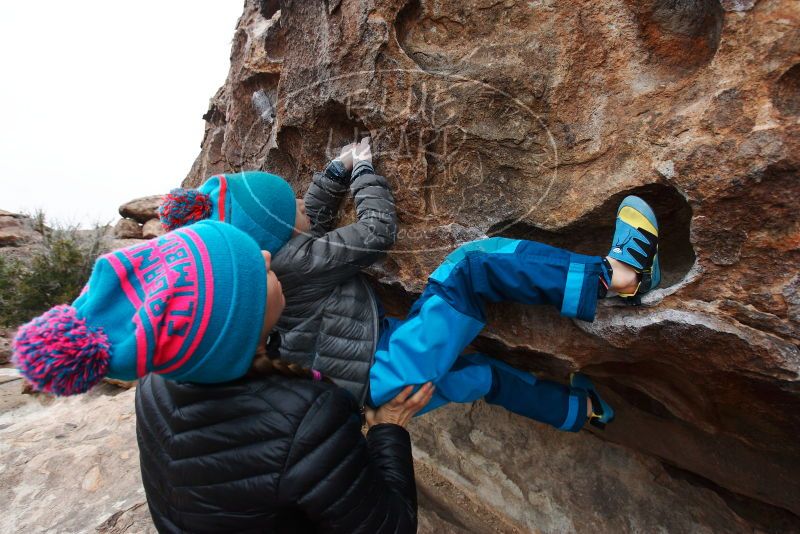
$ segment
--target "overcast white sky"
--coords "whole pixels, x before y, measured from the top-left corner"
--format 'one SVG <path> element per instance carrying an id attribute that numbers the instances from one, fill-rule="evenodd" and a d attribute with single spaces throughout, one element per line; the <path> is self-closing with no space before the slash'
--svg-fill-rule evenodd
<path id="1" fill-rule="evenodd" d="M 162 193 L 179 185 L 199 152 L 208 100 L 226 79 L 233 30 L 244 5 L 241 0 L 142 0 L 138 2 L 38 0 L 2 0 L 0 10 L 0 210 L 28 212 L 41 207 L 51 219 L 66 223 L 116 222 L 118 205 L 136 197 Z"/>

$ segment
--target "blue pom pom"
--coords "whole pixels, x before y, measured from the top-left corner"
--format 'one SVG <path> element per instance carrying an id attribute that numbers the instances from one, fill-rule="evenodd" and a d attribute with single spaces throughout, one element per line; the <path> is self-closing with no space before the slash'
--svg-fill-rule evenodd
<path id="1" fill-rule="evenodd" d="M 13 343 L 13 360 L 22 375 L 38 390 L 61 396 L 83 393 L 100 381 L 109 371 L 111 344 L 102 329 L 89 327 L 85 320 L 77 317 L 77 311 L 73 306 L 62 305 L 55 307 L 21 327 L 18 331 Z"/>
<path id="2" fill-rule="evenodd" d="M 159 216 L 163 227 L 169 231 L 209 218 L 212 210 L 212 206 L 210 196 L 195 189 L 189 189 L 177 188 L 172 190 L 164 198 L 159 208 Z"/>

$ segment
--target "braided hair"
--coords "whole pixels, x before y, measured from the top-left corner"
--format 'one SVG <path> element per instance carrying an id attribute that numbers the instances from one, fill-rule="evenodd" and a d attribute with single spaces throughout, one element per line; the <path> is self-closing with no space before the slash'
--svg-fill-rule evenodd
<path id="1" fill-rule="evenodd" d="M 250 376 L 265 376 L 278 375 L 291 378 L 298 378 L 333 383 L 329 378 L 322 375 L 319 371 L 280 359 L 280 348 L 282 337 L 277 331 L 272 331 L 255 355 L 248 374 Z"/>
<path id="2" fill-rule="evenodd" d="M 323 375 L 318 371 L 298 364 L 271 357 L 263 353 L 257 353 L 254 359 L 249 372 L 249 376 L 267 376 L 278 375 L 293 378 L 298 378 L 333 383 L 329 378 Z"/>

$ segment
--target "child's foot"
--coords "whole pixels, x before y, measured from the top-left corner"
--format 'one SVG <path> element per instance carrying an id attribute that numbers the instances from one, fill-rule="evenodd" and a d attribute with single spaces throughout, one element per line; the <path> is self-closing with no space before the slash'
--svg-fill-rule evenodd
<path id="1" fill-rule="evenodd" d="M 658 256 L 658 225 L 654 212 L 646 202 L 637 196 L 627 196 L 618 207 L 615 232 L 611 248 L 608 257 L 631 266 L 638 275 L 638 282 L 634 288 L 630 288 L 625 292 L 619 292 L 620 296 L 626 298 L 637 297 L 655 288 L 660 283 L 660 270 Z"/>
<path id="2" fill-rule="evenodd" d="M 591 403 L 591 412 L 589 415 L 589 423 L 598 428 L 603 429 L 609 423 L 613 421 L 615 413 L 612 407 L 601 398 L 594 385 L 588 377 L 581 373 L 574 373 L 570 375 L 570 385 L 574 388 L 585 390 Z"/>

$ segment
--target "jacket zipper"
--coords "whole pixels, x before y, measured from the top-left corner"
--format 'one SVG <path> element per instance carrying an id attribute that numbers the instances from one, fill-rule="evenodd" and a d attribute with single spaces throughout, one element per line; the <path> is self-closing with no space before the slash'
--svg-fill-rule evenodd
<path id="1" fill-rule="evenodd" d="M 370 285 L 366 281 L 363 275 L 360 275 L 359 277 L 367 292 L 372 310 L 373 318 L 373 334 L 372 345 L 370 353 L 369 368 L 370 369 L 374 362 L 375 352 L 377 348 L 379 328 L 379 320 L 376 302 L 376 297 Z M 367 372 L 366 384 L 361 395 L 360 404 L 361 407 L 365 406 L 366 396 L 369 390 L 369 372 Z"/>

